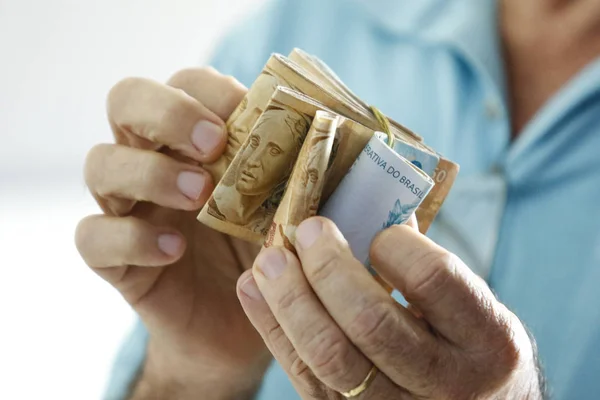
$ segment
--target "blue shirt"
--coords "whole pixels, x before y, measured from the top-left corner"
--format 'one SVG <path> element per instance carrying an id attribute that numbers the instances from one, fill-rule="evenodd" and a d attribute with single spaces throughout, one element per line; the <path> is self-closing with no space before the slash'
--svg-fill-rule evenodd
<path id="1" fill-rule="evenodd" d="M 555 399 L 593 399 L 600 394 L 600 57 L 574 76 L 534 117 L 514 142 L 510 141 L 510 117 L 508 113 L 505 78 L 499 40 L 496 3 L 492 0 L 283 0 L 271 2 L 224 39 L 211 64 L 224 73 L 233 75 L 249 87 L 272 52 L 287 54 L 295 46 L 321 57 L 360 97 L 423 136 L 428 144 L 462 166 L 459 178 L 428 235 L 456 254 L 488 281 L 500 299 L 520 317 L 535 336 L 551 390 Z M 119 399 L 143 360 L 146 332 L 140 323 L 124 346 L 116 363 L 107 398 Z M 266 400 L 298 398 L 283 372 L 275 363 L 268 373 L 257 399 Z"/>

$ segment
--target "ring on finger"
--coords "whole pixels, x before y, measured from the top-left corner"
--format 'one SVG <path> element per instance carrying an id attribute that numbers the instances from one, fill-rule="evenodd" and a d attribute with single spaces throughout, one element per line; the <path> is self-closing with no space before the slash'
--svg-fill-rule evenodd
<path id="1" fill-rule="evenodd" d="M 370 385 L 373 381 L 378 371 L 375 365 L 373 366 L 365 378 L 358 386 L 351 390 L 347 392 L 340 392 L 344 397 L 348 399 L 356 397 L 365 391 Z"/>

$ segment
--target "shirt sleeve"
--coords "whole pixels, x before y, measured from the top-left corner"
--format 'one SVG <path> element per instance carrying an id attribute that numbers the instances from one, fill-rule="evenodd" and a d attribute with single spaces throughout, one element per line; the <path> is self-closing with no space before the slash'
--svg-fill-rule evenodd
<path id="1" fill-rule="evenodd" d="M 126 400 L 129 394 L 131 386 L 137 376 L 144 360 L 148 336 L 147 331 L 141 321 L 137 319 L 132 330 L 124 342 L 123 342 L 115 360 L 109 378 L 104 398 L 106 400 Z"/>

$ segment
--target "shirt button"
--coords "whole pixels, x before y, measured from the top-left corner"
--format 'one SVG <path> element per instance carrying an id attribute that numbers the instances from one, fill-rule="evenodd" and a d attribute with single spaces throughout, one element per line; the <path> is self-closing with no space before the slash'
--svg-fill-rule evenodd
<path id="1" fill-rule="evenodd" d="M 501 106 L 500 105 L 497 101 L 493 100 L 490 99 L 485 102 L 485 112 L 486 116 L 490 119 L 495 119 L 493 120 L 500 118 L 502 114 Z"/>

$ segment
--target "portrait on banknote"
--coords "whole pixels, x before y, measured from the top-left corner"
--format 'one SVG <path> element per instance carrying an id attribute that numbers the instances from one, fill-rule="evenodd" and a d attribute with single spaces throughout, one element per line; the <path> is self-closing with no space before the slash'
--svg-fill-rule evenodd
<path id="1" fill-rule="evenodd" d="M 266 227 L 262 226 L 265 220 L 270 221 L 281 197 L 311 122 L 307 116 L 294 110 L 273 106 L 267 108 L 261 115 L 227 172 L 213 194 L 213 198 L 209 202 L 207 211 L 212 216 L 223 221 L 227 221 L 255 232 L 262 232 Z"/>
<path id="2" fill-rule="evenodd" d="M 229 134 L 227 150 L 224 155 L 230 163 L 257 121 L 259 117 L 265 110 L 272 95 L 278 86 L 284 86 L 291 87 L 291 85 L 284 79 L 271 73 L 266 67 L 260 74 L 238 106 L 227 121 L 227 129 Z"/>

